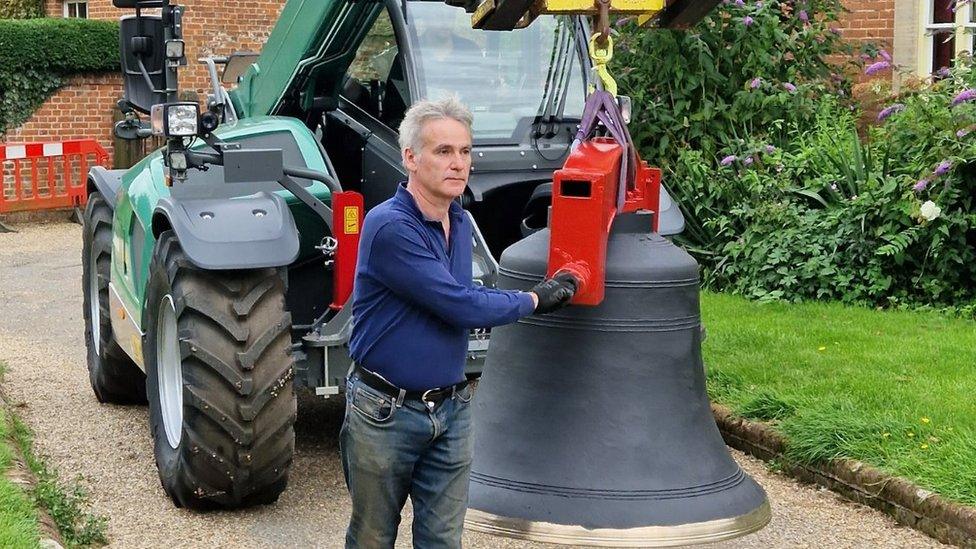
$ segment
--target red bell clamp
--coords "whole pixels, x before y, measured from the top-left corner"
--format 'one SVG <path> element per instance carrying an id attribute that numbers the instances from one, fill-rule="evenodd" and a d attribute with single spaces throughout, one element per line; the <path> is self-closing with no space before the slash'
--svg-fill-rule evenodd
<path id="1" fill-rule="evenodd" d="M 333 227 L 335 234 L 336 244 L 333 274 L 333 300 L 330 307 L 336 310 L 341 309 L 352 293 L 356 267 L 363 215 L 364 204 L 362 195 L 352 191 L 346 191 L 332 194 Z"/>
<path id="2" fill-rule="evenodd" d="M 599 305 L 604 297 L 607 245 L 613 220 L 616 214 L 647 210 L 657 213 L 659 207 L 661 171 L 649 167 L 638 156 L 618 110 L 615 99 L 605 92 L 597 91 L 588 99 L 576 145 L 561 170 L 554 172 L 553 198 L 550 225 L 550 241 L 547 277 L 569 272 L 580 283 L 571 303 L 579 305 Z M 613 137 L 590 137 L 598 120 L 602 121 Z M 658 231 L 658 216 L 654 214 L 649 231 Z"/>

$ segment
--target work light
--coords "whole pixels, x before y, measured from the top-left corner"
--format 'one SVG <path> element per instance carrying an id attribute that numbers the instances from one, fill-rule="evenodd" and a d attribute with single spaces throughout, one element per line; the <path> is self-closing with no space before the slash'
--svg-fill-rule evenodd
<path id="1" fill-rule="evenodd" d="M 167 40 L 165 46 L 165 52 L 166 58 L 172 61 L 180 61 L 184 56 L 185 46 L 185 42 L 179 39 Z"/>
<path id="2" fill-rule="evenodd" d="M 161 135 L 167 137 L 188 137 L 198 135 L 199 104 L 189 102 L 183 103 L 170 103 L 153 105 L 151 113 L 151 123 L 153 135 Z"/>

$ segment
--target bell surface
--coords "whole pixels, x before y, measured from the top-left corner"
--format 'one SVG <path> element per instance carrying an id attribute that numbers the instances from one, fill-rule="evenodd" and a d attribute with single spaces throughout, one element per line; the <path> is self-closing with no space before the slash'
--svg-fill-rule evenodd
<path id="1" fill-rule="evenodd" d="M 616 219 L 608 244 L 605 300 L 596 307 L 568 307 L 551 314 L 529 316 L 512 325 L 493 329 L 486 365 L 475 402 L 474 450 L 466 528 L 492 534 L 551 543 L 641 547 L 708 543 L 748 534 L 765 526 L 772 516 L 764 490 L 733 461 L 714 422 L 707 396 L 701 350 L 698 265 L 689 254 L 650 230 L 649 214 L 627 214 Z M 499 288 L 528 290 L 545 276 L 549 234 L 547 228 L 509 247 L 501 257 Z"/>

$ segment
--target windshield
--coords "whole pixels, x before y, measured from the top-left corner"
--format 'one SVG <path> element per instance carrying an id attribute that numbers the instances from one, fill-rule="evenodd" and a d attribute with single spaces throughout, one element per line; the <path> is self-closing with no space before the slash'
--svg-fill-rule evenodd
<path id="1" fill-rule="evenodd" d="M 436 99 L 449 94 L 457 94 L 474 112 L 473 135 L 475 139 L 517 139 L 516 129 L 524 120 L 551 114 L 563 119 L 580 119 L 583 110 L 585 90 L 573 22 L 569 17 L 540 16 L 528 27 L 509 32 L 476 30 L 470 27 L 470 14 L 441 2 L 411 2 L 407 9 L 408 28 L 418 46 L 417 71 L 420 97 Z"/>

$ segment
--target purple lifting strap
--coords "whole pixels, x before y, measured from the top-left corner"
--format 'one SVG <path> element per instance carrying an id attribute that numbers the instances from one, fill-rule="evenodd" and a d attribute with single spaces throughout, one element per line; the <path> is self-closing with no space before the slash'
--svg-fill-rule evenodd
<path id="1" fill-rule="evenodd" d="M 584 140 L 592 138 L 598 128 L 598 122 L 602 123 L 607 129 L 612 137 L 624 147 L 620 173 L 617 197 L 617 210 L 622 210 L 624 204 L 625 192 L 635 186 L 637 156 L 635 147 L 621 113 L 615 97 L 608 92 L 601 90 L 595 90 L 586 100 L 579 130 L 571 147 L 574 151 Z"/>

